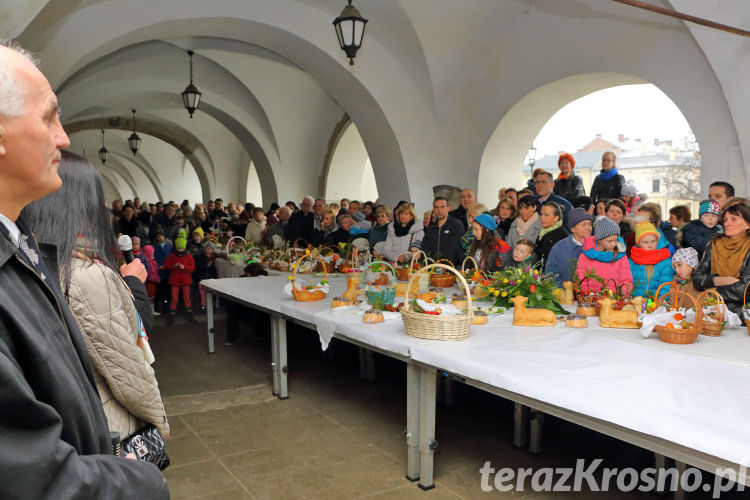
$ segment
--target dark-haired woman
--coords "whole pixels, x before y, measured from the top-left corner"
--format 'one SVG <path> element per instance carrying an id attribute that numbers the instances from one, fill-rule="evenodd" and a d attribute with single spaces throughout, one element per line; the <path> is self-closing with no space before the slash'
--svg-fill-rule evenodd
<path id="1" fill-rule="evenodd" d="M 518 241 L 522 239 L 527 239 L 535 243 L 541 229 L 541 221 L 537 209 L 537 202 L 533 195 L 525 195 L 518 200 L 518 209 L 519 215 L 511 224 L 507 239 L 508 244 L 513 248 Z"/>
<path id="2" fill-rule="evenodd" d="M 721 219 L 724 226 L 724 235 L 716 235 L 708 245 L 698 266 L 692 273 L 692 282 L 696 289 L 700 291 L 715 287 L 725 300 L 727 306 L 743 320 L 743 314 L 744 290 L 750 279 L 750 202 L 743 199 L 735 199 L 727 204 L 723 210 Z"/>
<path id="3" fill-rule="evenodd" d="M 474 218 L 471 224 L 474 235 L 474 240 L 469 250 L 469 255 L 475 259 L 479 267 L 479 269 L 487 273 L 497 271 L 500 266 L 500 258 L 502 254 L 508 252 L 510 247 L 499 238 L 495 232 L 497 225 L 491 215 L 485 213 L 479 215 Z"/>
<path id="4" fill-rule="evenodd" d="M 540 219 L 542 227 L 540 231 L 538 240 L 535 247 L 535 253 L 538 259 L 542 261 L 545 266 L 552 247 L 559 241 L 568 236 L 569 232 L 563 225 L 562 220 L 562 212 L 560 207 L 555 201 L 547 201 L 542 206 Z"/>
<path id="5" fill-rule="evenodd" d="M 503 235 L 508 235 L 512 223 L 518 215 L 517 212 L 516 206 L 512 199 L 508 197 L 506 197 L 500 200 L 495 210 L 490 213 L 496 217 L 496 221 L 498 225 L 498 232 Z"/>
<path id="6" fill-rule="evenodd" d="M 139 346 L 139 335 L 143 321 L 136 307 L 129 285 L 138 296 L 146 293 L 142 283 L 125 282 L 118 272 L 119 255 L 104 199 L 100 175 L 85 158 L 63 151 L 58 171 L 63 183 L 59 190 L 27 206 L 21 214 L 22 219 L 42 242 L 56 245 L 61 289 L 81 329 L 93 365 L 95 381 L 111 431 L 118 431 L 123 440 L 148 423 L 154 424 L 163 436 L 168 437 L 169 429 L 157 381 L 147 358 L 150 351 Z"/>

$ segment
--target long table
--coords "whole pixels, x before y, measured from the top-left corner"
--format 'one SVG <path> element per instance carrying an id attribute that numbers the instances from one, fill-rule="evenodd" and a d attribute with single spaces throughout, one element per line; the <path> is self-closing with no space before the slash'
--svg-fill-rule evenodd
<path id="1" fill-rule="evenodd" d="M 436 373 L 445 372 L 452 378 L 516 402 L 516 430 L 524 428 L 524 406 L 532 409 L 532 445 L 538 446 L 545 412 L 711 472 L 724 466 L 739 471 L 738 483 L 750 484 L 746 468 L 750 454 L 750 426 L 744 424 L 750 409 L 750 339 L 744 329 L 727 330 L 721 337 L 700 337 L 694 344 L 678 346 L 663 343 L 654 337 L 644 339 L 637 330 L 600 329 L 597 318 L 590 318 L 590 328 L 575 331 L 561 326 L 546 328 L 513 327 L 511 315 L 491 318 L 490 325 L 472 327 L 472 335 L 460 342 L 430 341 L 408 337 L 400 320 L 367 326 L 357 319 L 332 315 L 329 300 L 302 304 L 280 294 L 288 275 L 203 281 L 209 292 L 272 314 L 274 394 L 287 397 L 285 320 L 295 321 L 319 332 L 324 348 L 331 336 L 403 361 L 407 364 L 407 477 L 426 489 L 433 487 L 433 455 L 436 448 L 435 423 Z M 344 279 L 331 278 L 332 297 L 344 289 Z M 213 351 L 213 310 L 209 308 L 209 352 Z"/>

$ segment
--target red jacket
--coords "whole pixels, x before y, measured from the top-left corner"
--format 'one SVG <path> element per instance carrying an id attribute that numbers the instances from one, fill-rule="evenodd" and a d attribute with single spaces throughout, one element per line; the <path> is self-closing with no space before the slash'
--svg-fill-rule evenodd
<path id="1" fill-rule="evenodd" d="M 163 265 L 165 269 L 170 271 L 170 274 L 168 282 L 171 285 L 183 286 L 192 284 L 192 280 L 191 273 L 195 270 L 195 265 L 193 257 L 186 253 L 182 255 L 173 252 L 173 253 L 168 256 Z M 177 269 L 174 267 L 178 264 L 182 264 L 185 269 Z"/>

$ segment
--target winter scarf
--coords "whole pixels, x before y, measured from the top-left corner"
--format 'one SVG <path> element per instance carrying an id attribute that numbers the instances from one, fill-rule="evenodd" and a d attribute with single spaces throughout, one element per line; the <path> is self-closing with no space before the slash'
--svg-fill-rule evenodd
<path id="1" fill-rule="evenodd" d="M 562 220 L 558 220 L 557 222 L 550 226 L 546 228 L 542 228 L 540 231 L 539 235 L 539 239 L 540 239 L 545 235 L 548 233 L 553 231 L 561 227 L 562 227 Z"/>
<path id="2" fill-rule="evenodd" d="M 523 238 L 529 228 L 536 222 L 539 217 L 538 213 L 535 212 L 527 221 L 523 221 L 523 217 L 519 216 L 518 215 L 516 228 L 520 238 Z"/>
<path id="3" fill-rule="evenodd" d="M 396 236 L 401 237 L 408 235 L 411 228 L 415 221 L 413 219 L 407 223 L 404 227 L 400 222 L 394 221 L 393 228 L 394 226 L 394 231 Z"/>
<path id="4" fill-rule="evenodd" d="M 723 277 L 732 277 L 739 278 L 741 269 L 745 258 L 750 250 L 750 237 L 746 236 L 742 238 L 718 237 L 713 240 L 712 245 L 712 254 L 711 273 Z"/>
<path id="5" fill-rule="evenodd" d="M 641 265 L 653 265 L 670 258 L 670 253 L 669 248 L 664 248 L 652 250 L 646 250 L 636 246 L 631 248 L 631 258 L 634 263 Z"/>
<path id="6" fill-rule="evenodd" d="M 618 172 L 616 167 L 614 167 L 608 171 L 602 170 L 601 171 L 599 175 L 600 180 L 604 181 L 608 181 L 617 175 L 618 175 Z"/>

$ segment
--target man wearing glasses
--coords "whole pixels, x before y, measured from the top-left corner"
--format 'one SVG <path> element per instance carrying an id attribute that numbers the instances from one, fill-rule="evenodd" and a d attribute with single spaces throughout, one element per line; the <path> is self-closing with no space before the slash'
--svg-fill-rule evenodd
<path id="1" fill-rule="evenodd" d="M 548 171 L 543 171 L 538 173 L 533 179 L 537 194 L 538 202 L 538 211 L 541 211 L 541 205 L 548 201 L 554 201 L 559 205 L 563 214 L 563 224 L 567 224 L 567 216 L 572 208 L 571 202 L 557 195 L 553 191 L 554 185 L 552 176 Z"/>

